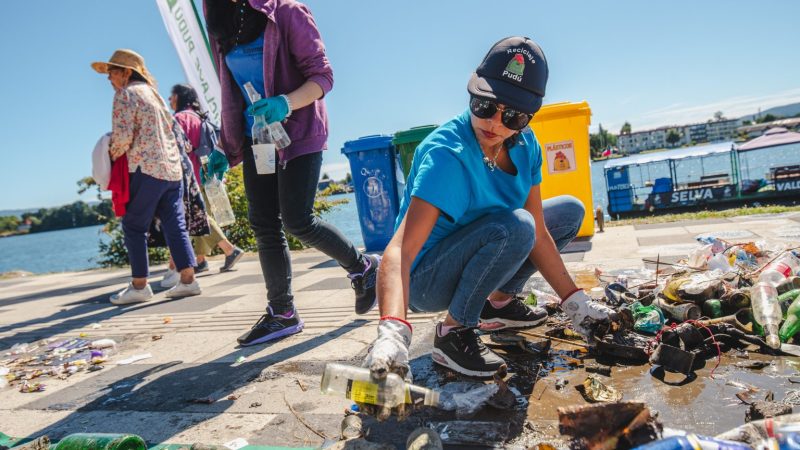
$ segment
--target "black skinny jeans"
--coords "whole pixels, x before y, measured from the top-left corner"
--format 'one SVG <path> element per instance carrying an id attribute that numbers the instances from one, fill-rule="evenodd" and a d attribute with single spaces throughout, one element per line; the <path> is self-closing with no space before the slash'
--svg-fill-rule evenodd
<path id="1" fill-rule="evenodd" d="M 252 149 L 246 148 L 243 164 L 244 181 L 249 210 L 248 216 L 257 241 L 260 262 L 267 289 L 267 300 L 276 315 L 292 310 L 293 296 L 291 287 L 292 273 L 290 254 L 283 229 L 295 236 L 304 244 L 319 250 L 335 260 L 349 273 L 360 272 L 364 268 L 362 256 L 352 243 L 333 226 L 321 220 L 312 213 L 322 161 L 322 152 L 300 156 L 289 161 L 284 169 L 278 161 L 275 174 L 257 175 Z"/>

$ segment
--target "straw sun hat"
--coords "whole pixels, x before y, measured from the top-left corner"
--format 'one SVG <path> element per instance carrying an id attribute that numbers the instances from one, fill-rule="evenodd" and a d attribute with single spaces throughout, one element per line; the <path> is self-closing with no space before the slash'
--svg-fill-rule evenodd
<path id="1" fill-rule="evenodd" d="M 134 51 L 127 49 L 119 49 L 114 52 L 108 62 L 92 62 L 91 67 L 98 73 L 104 74 L 108 72 L 110 66 L 130 69 L 138 73 L 147 80 L 148 84 L 153 85 L 154 81 L 151 76 L 145 65 L 144 58 Z"/>

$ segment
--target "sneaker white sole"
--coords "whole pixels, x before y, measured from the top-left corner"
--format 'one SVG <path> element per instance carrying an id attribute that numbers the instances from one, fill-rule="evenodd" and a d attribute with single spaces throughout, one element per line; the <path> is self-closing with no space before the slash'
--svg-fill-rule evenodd
<path id="1" fill-rule="evenodd" d="M 543 323 L 547 320 L 548 316 L 542 318 L 535 321 L 517 321 L 499 318 L 494 318 L 485 320 L 481 319 L 480 326 L 481 330 L 490 331 L 496 331 L 504 329 L 514 328 L 518 329 L 531 328 L 535 327 Z"/>
<path id="2" fill-rule="evenodd" d="M 200 295 L 202 292 L 201 288 L 196 290 L 186 291 L 181 291 L 171 292 L 169 291 L 164 295 L 168 298 L 179 298 Z"/>
<path id="3" fill-rule="evenodd" d="M 477 371 L 464 368 L 459 365 L 437 348 L 433 348 L 431 355 L 433 362 L 463 375 L 475 377 L 491 377 L 495 374 L 497 370 Z"/>
<path id="4" fill-rule="evenodd" d="M 143 299 L 116 299 L 112 297 L 111 299 L 110 297 L 110 303 L 114 305 L 120 306 L 125 305 L 139 303 L 143 303 L 148 301 L 152 299 L 152 297 L 147 298 Z"/>

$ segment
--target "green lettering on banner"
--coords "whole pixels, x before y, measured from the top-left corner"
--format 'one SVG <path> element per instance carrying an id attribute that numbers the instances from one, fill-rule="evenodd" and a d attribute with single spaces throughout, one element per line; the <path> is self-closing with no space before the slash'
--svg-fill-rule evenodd
<path id="1" fill-rule="evenodd" d="M 178 0 L 166 0 L 168 6 L 170 10 L 172 10 L 176 4 Z"/>

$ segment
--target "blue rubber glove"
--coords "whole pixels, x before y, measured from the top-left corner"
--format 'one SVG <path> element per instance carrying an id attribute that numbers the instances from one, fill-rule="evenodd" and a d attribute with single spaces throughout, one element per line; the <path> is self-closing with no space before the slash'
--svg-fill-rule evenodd
<path id="1" fill-rule="evenodd" d="M 252 116 L 264 116 L 267 122 L 270 123 L 283 121 L 289 113 L 289 106 L 285 96 L 275 96 L 260 100 L 248 107 L 247 112 Z"/>
<path id="2" fill-rule="evenodd" d="M 215 150 L 210 153 L 206 167 L 207 170 L 201 170 L 201 181 L 204 185 L 208 180 L 208 178 L 215 176 L 218 180 L 222 180 L 229 167 L 227 159 L 220 151 Z"/>

